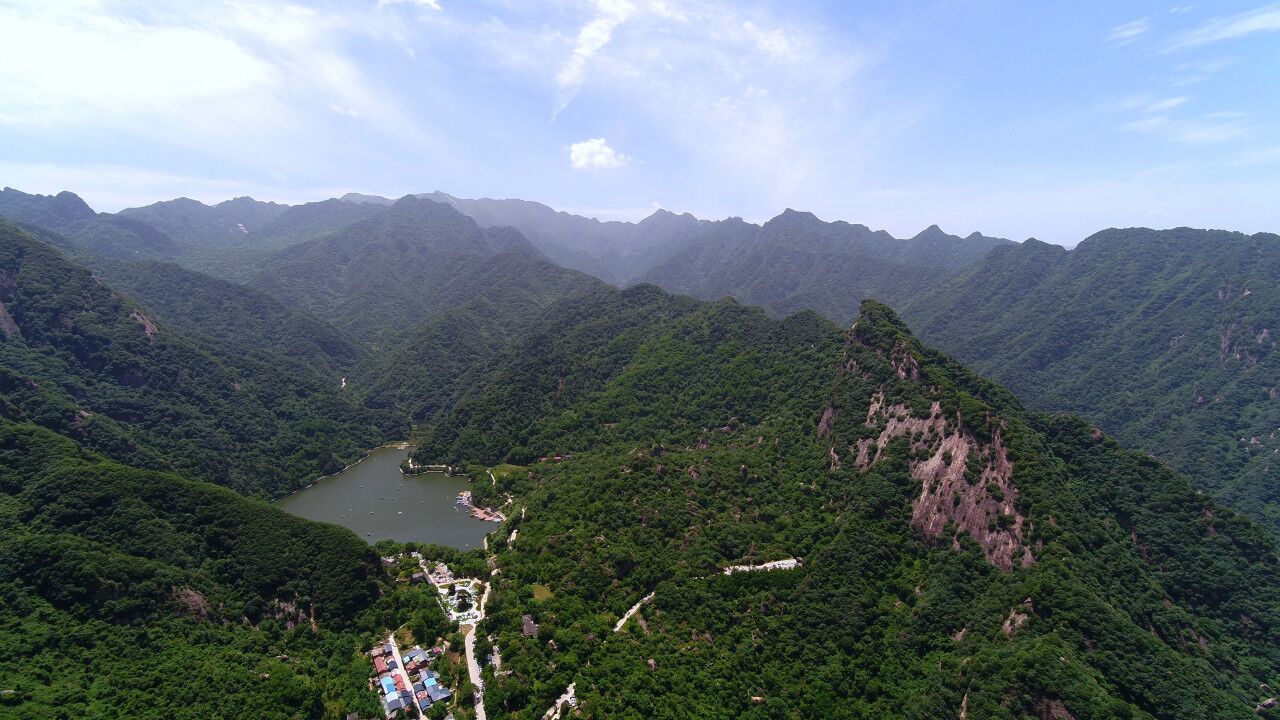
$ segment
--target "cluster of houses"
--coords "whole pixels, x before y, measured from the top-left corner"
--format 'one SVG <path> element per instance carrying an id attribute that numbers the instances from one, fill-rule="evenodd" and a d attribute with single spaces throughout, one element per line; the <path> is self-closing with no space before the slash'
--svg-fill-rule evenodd
<path id="1" fill-rule="evenodd" d="M 376 675 L 375 686 L 380 694 L 387 718 L 393 718 L 398 711 L 411 712 L 414 708 L 423 713 L 437 702 L 446 702 L 452 698 L 452 691 L 441 683 L 439 674 L 429 668 L 430 661 L 442 652 L 436 648 L 426 651 L 417 645 L 402 656 L 404 666 L 400 667 L 395 648 L 391 643 L 375 646 L 371 652 Z"/>

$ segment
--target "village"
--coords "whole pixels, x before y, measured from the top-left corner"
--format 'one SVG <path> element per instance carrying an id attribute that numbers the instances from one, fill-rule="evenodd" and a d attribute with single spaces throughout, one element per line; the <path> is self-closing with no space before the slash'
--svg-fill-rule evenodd
<path id="1" fill-rule="evenodd" d="M 453 692 L 440 682 L 440 674 L 429 668 L 430 663 L 444 652 L 444 647 L 434 647 L 426 651 L 416 645 L 406 653 L 401 653 L 393 632 L 384 643 L 376 646 L 369 652 L 376 672 L 369 686 L 379 693 L 387 718 L 393 718 L 399 713 L 412 717 L 425 717 L 424 713 L 436 703 L 446 702 L 453 698 Z"/>

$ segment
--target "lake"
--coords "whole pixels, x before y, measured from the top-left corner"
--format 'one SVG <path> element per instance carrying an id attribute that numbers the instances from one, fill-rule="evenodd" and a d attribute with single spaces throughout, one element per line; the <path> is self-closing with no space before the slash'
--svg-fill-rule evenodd
<path id="1" fill-rule="evenodd" d="M 335 475 L 318 480 L 314 485 L 275 502 L 281 509 L 304 518 L 338 524 L 348 528 L 370 543 L 385 539 L 443 544 L 461 549 L 482 548 L 485 535 L 496 528 L 496 524 L 472 518 L 464 507 L 456 504 L 457 493 L 471 487 L 467 479 L 438 473 L 404 476 L 399 467 L 411 450 L 395 448 L 379 448 L 370 452 L 364 459 Z"/>

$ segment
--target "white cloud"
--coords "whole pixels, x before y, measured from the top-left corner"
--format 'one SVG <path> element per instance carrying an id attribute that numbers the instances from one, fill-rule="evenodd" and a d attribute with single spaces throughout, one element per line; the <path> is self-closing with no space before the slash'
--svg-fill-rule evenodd
<path id="1" fill-rule="evenodd" d="M 609 43 L 616 28 L 634 14 L 636 7 L 627 0 L 595 0 L 596 16 L 579 29 L 573 51 L 557 73 L 556 80 L 562 92 L 560 103 L 562 109 L 572 99 L 572 95 L 582 83 L 590 60 Z"/>
<path id="2" fill-rule="evenodd" d="M 354 39 L 398 40 L 395 18 L 382 17 L 374 4 L 354 9 L 344 6 L 325 9 L 242 0 L 188 4 L 174 0 L 138 3 L 133 0 L 0 1 L 0 23 L 7 35 L 0 47 L 0 124 L 55 142 L 61 137 L 101 136 L 159 146 L 179 146 L 216 157 L 236 159 L 261 168 L 308 160 L 297 147 L 324 143 L 336 114 L 358 118 L 364 127 L 420 149 L 429 144 L 429 136 L 374 79 L 366 77 L 347 48 Z"/>
<path id="3" fill-rule="evenodd" d="M 761 30 L 752 21 L 744 21 L 742 25 L 742 31 L 755 42 L 758 49 L 773 57 L 780 59 L 786 59 L 792 57 L 792 48 L 784 32 L 778 28 L 768 31 Z"/>
<path id="4" fill-rule="evenodd" d="M 66 12 L 10 5 L 0 8 L 0 25 L 5 26 L 5 42 L 0 44 L 0 106 L 4 106 L 4 121 L 16 124 L 58 125 L 112 117 L 180 113 L 184 107 L 199 104 L 205 112 L 215 109 L 218 101 L 241 102 L 277 87 L 280 79 L 274 68 L 230 39 L 198 28 L 169 25 L 149 26 L 134 20 L 87 12 Z"/>
<path id="5" fill-rule="evenodd" d="M 1198 47 L 1226 40 L 1235 39 L 1260 32 L 1280 31 L 1280 4 L 1273 4 L 1231 16 L 1214 18 L 1193 29 L 1173 37 L 1167 46 L 1166 50 L 1178 50 Z"/>
<path id="6" fill-rule="evenodd" d="M 1150 22 L 1148 18 L 1142 18 L 1115 27 L 1111 30 L 1106 39 L 1109 42 L 1119 45 L 1124 45 L 1133 42 L 1140 36 L 1148 31 L 1150 27 Z"/>
<path id="7" fill-rule="evenodd" d="M 593 138 L 572 144 L 569 148 L 569 154 L 571 167 L 576 170 L 587 170 L 610 169 L 620 167 L 628 163 L 631 159 L 609 147 L 604 138 Z"/>

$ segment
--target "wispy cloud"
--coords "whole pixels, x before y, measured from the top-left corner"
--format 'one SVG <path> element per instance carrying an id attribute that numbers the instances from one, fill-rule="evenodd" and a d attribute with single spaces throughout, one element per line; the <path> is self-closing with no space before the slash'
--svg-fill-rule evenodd
<path id="1" fill-rule="evenodd" d="M 1178 107 L 1186 103 L 1188 98 L 1184 96 L 1166 98 L 1150 103 L 1144 108 L 1146 112 L 1153 113 L 1164 112 Z"/>
<path id="2" fill-rule="evenodd" d="M 609 43 L 616 28 L 633 15 L 636 9 L 634 5 L 626 0 L 595 0 L 596 15 L 579 29 L 574 47 L 570 56 L 561 67 L 555 78 L 561 91 L 560 104 L 557 110 L 562 110 L 572 99 L 573 95 L 582 83 L 590 60 Z"/>
<path id="3" fill-rule="evenodd" d="M 572 144 L 569 148 L 569 156 L 571 167 L 576 170 L 596 170 L 617 168 L 626 164 L 631 160 L 627 156 L 617 152 L 609 146 L 604 138 L 593 138 Z"/>
<path id="4" fill-rule="evenodd" d="M 442 9 L 438 0 L 378 0 L 378 5 L 385 6 L 400 4 L 416 5 L 439 11 Z"/>
<path id="5" fill-rule="evenodd" d="M 1150 29 L 1150 22 L 1149 18 L 1142 18 L 1115 27 L 1110 31 L 1106 38 L 1107 42 L 1119 45 L 1123 45 L 1131 43 Z"/>
<path id="6" fill-rule="evenodd" d="M 1166 50 L 1181 50 L 1203 46 L 1227 40 L 1235 39 L 1261 32 L 1269 32 L 1280 31 L 1280 4 L 1273 4 L 1230 16 L 1213 18 L 1197 27 L 1174 36 L 1166 46 Z"/>
<path id="7" fill-rule="evenodd" d="M 1170 82 L 1175 86 L 1188 86 L 1204 82 L 1214 75 L 1237 63 L 1234 58 L 1227 57 L 1206 61 L 1187 62 L 1177 65 L 1175 69 L 1179 74 Z"/>
<path id="8" fill-rule="evenodd" d="M 1252 128 L 1243 114 L 1232 112 L 1215 112 L 1192 118 L 1173 118 L 1162 114 L 1152 115 L 1129 123 L 1124 127 L 1129 130 L 1155 134 L 1177 142 L 1191 144 L 1208 144 L 1221 143 L 1241 138 L 1249 134 Z"/>

